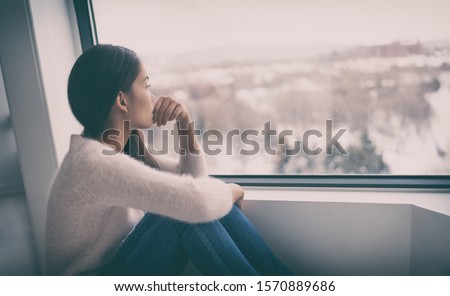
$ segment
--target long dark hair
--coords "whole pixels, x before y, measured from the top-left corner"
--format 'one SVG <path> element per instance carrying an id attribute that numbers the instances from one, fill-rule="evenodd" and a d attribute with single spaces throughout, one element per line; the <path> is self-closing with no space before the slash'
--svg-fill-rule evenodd
<path id="1" fill-rule="evenodd" d="M 129 49 L 123 47 L 106 44 L 100 44 L 92 47 L 84 52 L 76 61 L 70 73 L 68 81 L 68 97 L 70 106 L 74 115 L 84 128 L 82 135 L 89 138 L 98 138 L 104 130 L 105 124 L 116 98 L 120 91 L 129 93 L 133 82 L 138 75 L 141 69 L 141 62 L 135 52 Z M 137 130 L 133 130 L 124 148 L 125 153 L 155 168 L 159 169 L 159 165 L 145 147 L 142 133 Z"/>

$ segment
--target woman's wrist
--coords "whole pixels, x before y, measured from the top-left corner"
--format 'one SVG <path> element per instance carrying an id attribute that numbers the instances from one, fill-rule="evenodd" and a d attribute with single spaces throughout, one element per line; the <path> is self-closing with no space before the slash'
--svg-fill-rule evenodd
<path id="1" fill-rule="evenodd" d="M 242 211 L 243 207 L 243 203 L 245 192 L 241 186 L 237 184 L 233 183 L 227 183 L 232 195 L 232 200 L 233 204 L 236 204 Z"/>
<path id="2" fill-rule="evenodd" d="M 186 110 L 185 112 L 180 118 L 177 122 L 177 125 L 179 129 L 183 129 L 187 131 L 188 127 L 189 129 L 189 124 L 191 121 L 190 115 L 188 111 Z"/>
<path id="3" fill-rule="evenodd" d="M 245 192 L 241 186 L 237 184 L 233 183 L 227 183 L 232 193 L 233 198 L 233 202 L 236 202 L 243 198 L 245 194 Z"/>
<path id="4" fill-rule="evenodd" d="M 178 134 L 180 138 L 179 140 L 180 144 L 180 150 L 187 150 L 188 153 L 198 155 L 200 154 L 200 150 L 195 138 L 195 134 L 193 124 L 191 120 L 190 116 L 187 110 L 186 110 L 184 115 L 177 121 Z"/>

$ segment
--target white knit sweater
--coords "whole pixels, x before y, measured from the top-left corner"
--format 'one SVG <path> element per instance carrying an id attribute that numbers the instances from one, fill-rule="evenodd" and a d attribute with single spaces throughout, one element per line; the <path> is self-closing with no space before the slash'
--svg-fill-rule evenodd
<path id="1" fill-rule="evenodd" d="M 162 171 L 150 167 L 124 154 L 120 154 L 112 156 L 101 153 L 105 150 L 111 151 L 111 147 L 98 141 L 78 135 L 72 135 L 69 150 L 54 177 L 49 196 L 46 226 L 46 253 L 47 275 L 60 275 L 95 274 L 95 271 L 110 259 L 116 249 L 146 212 L 151 212 L 192 223 L 212 221 L 220 218 L 228 213 L 232 205 L 232 193 L 224 182 L 207 175 L 205 158 L 203 152 L 199 155 L 188 154 L 179 156 L 179 160 L 166 156 L 154 156 Z"/>

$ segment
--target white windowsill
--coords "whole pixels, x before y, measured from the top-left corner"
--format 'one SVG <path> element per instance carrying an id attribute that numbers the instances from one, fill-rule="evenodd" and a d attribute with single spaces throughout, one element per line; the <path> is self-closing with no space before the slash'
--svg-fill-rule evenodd
<path id="1" fill-rule="evenodd" d="M 438 189 L 399 189 L 349 188 L 303 188 L 281 187 L 244 187 L 245 191 L 245 199 L 255 201 L 291 201 L 314 202 L 362 203 L 383 204 L 409 204 L 450 216 L 450 191 Z"/>

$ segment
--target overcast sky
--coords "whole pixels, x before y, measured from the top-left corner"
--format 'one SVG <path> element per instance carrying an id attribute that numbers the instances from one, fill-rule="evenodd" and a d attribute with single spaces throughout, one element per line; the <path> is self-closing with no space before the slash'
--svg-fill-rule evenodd
<path id="1" fill-rule="evenodd" d="M 364 45 L 387 43 L 397 40 L 405 41 L 450 39 L 450 0 L 291 0 L 166 0 L 93 0 L 98 34 L 99 42 L 124 45 L 142 53 L 175 53 L 220 46 L 271 46 Z"/>

